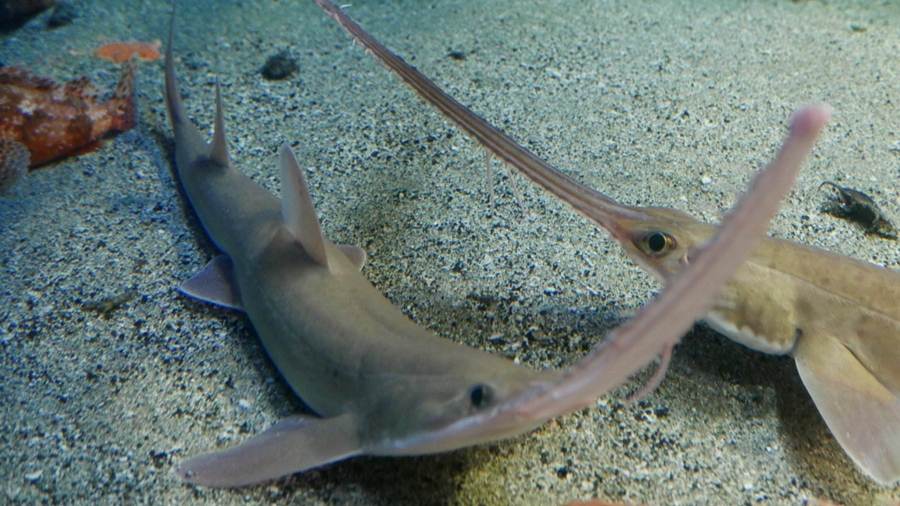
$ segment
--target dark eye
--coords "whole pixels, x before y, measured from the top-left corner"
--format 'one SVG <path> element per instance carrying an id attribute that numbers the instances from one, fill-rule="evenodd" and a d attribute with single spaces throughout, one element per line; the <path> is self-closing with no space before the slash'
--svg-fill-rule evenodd
<path id="1" fill-rule="evenodd" d="M 642 241 L 646 252 L 653 254 L 661 254 L 673 248 L 675 244 L 674 238 L 667 234 L 657 231 L 645 235 Z"/>
<path id="2" fill-rule="evenodd" d="M 650 235 L 647 239 L 647 243 L 651 250 L 651 251 L 658 252 L 662 251 L 664 249 L 666 242 L 665 236 L 662 234 L 657 232 Z"/>
<path id="3" fill-rule="evenodd" d="M 481 408 L 487 405 L 491 401 L 492 395 L 492 390 L 488 385 L 482 384 L 476 384 L 470 388 L 469 395 L 471 405 L 475 408 Z"/>

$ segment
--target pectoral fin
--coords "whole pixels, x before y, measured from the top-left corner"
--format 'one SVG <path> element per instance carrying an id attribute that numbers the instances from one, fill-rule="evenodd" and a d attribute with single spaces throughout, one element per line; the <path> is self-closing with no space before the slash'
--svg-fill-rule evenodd
<path id="1" fill-rule="evenodd" d="M 202 270 L 189 279 L 183 282 L 178 288 L 184 294 L 203 301 L 231 309 L 243 310 L 238 291 L 233 279 L 231 259 L 224 255 L 219 255 L 211 260 Z"/>
<path id="2" fill-rule="evenodd" d="M 176 472 L 181 479 L 192 484 L 210 487 L 236 487 L 254 484 L 317 467 L 353 456 L 361 453 L 355 418 L 351 415 L 343 415 L 325 419 L 309 416 L 294 416 L 280 421 L 267 430 L 235 447 L 223 451 L 210 453 L 198 456 L 181 463 Z"/>
<path id="3" fill-rule="evenodd" d="M 857 358 L 848 348 L 837 339 L 827 335 L 807 335 L 799 339 L 794 354 L 800 375 L 824 420 L 839 443 L 856 464 L 868 475 L 881 484 L 887 485 L 900 480 L 900 399 L 889 391 Z"/>
<path id="4" fill-rule="evenodd" d="M 852 328 L 848 330 L 835 330 L 833 334 L 841 336 L 843 342 L 871 373 L 892 393 L 896 396 L 900 396 L 900 321 L 889 316 L 866 310 L 861 312 L 852 321 Z"/>
<path id="5" fill-rule="evenodd" d="M 15 140 L 11 139 L 0 138 L 0 193 L 12 187 L 16 182 L 27 174 L 30 162 L 30 153 L 27 147 L 23 144 Z"/>

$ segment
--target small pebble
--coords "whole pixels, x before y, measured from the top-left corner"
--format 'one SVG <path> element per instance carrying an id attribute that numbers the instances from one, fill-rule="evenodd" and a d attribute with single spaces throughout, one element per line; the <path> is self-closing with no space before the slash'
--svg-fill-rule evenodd
<path id="1" fill-rule="evenodd" d="M 27 473 L 24 476 L 25 480 L 30 483 L 36 483 L 42 476 L 43 471 L 42 470 L 38 470 L 33 472 Z"/>
<path id="2" fill-rule="evenodd" d="M 713 181 L 711 177 L 707 176 L 703 176 L 701 179 L 701 183 L 704 185 L 710 185 Z"/>

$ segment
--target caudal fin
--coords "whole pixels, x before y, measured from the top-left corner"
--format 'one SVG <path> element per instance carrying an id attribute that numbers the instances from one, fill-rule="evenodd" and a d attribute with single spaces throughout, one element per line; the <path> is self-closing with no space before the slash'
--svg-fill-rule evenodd
<path id="1" fill-rule="evenodd" d="M 165 97 L 171 125 L 173 129 L 178 125 L 186 121 L 181 98 L 178 88 L 177 77 L 174 68 L 174 59 L 173 52 L 174 36 L 175 8 L 173 4 L 170 20 L 169 32 L 165 56 Z"/>
<path id="2" fill-rule="evenodd" d="M 173 45 L 174 41 L 175 10 L 174 5 L 170 21 L 170 27 L 165 56 L 165 96 L 170 122 L 175 135 L 176 153 L 179 165 L 192 161 L 200 157 L 208 155 L 209 149 L 195 125 L 187 118 L 178 89 L 178 82 L 174 67 Z"/>

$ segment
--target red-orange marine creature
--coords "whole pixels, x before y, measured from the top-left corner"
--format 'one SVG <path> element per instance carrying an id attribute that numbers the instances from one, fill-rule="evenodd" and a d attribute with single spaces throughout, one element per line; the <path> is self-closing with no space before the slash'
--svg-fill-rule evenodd
<path id="1" fill-rule="evenodd" d="M 64 157 L 95 149 L 103 137 L 109 134 L 128 130 L 135 125 L 135 111 L 133 97 L 134 65 L 130 63 L 124 66 L 122 76 L 112 97 L 103 103 L 99 100 L 93 87 L 87 79 L 83 77 L 61 85 L 17 67 L 0 67 L 0 191 L 9 187 L 30 168 L 34 168 Z"/>
<path id="2" fill-rule="evenodd" d="M 124 63 L 135 57 L 141 60 L 148 61 L 153 61 L 158 60 L 161 56 L 159 50 L 161 43 L 158 39 L 152 42 L 129 41 L 127 42 L 113 42 L 102 45 L 95 50 L 95 55 L 99 58 L 118 63 Z"/>

